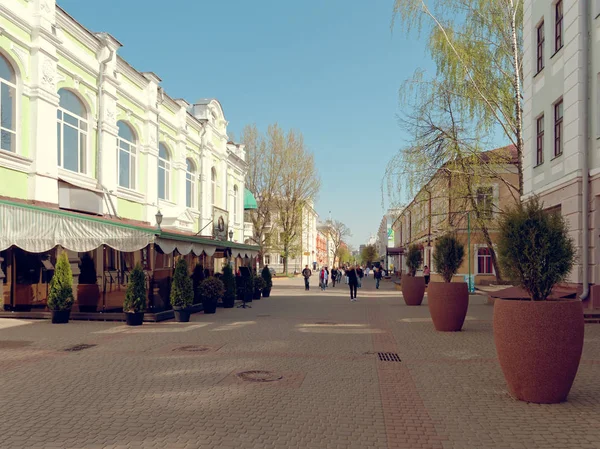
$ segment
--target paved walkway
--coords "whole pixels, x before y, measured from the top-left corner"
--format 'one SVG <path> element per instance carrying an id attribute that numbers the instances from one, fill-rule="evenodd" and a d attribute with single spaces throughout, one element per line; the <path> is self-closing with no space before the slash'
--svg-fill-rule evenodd
<path id="1" fill-rule="evenodd" d="M 370 278 L 359 292 L 359 301 L 351 304 L 345 285 L 323 292 L 316 288 L 305 293 L 302 279 L 277 280 L 271 298 L 253 302 L 253 309 L 219 309 L 215 315 L 196 314 L 190 323 L 145 324 L 140 328 L 127 328 L 120 323 L 72 322 L 66 325 L 0 319 L 0 448 L 386 448 L 528 448 L 600 448 L 600 324 L 587 325 L 584 358 L 568 402 L 551 406 L 527 404 L 509 398 L 495 355 L 491 325 L 492 307 L 485 304 L 485 298 L 472 296 L 464 332 L 448 334 L 434 332 L 426 306 L 407 308 L 389 281 L 377 292 Z M 376 352 L 398 353 L 401 362 L 379 362 Z M 274 381 L 251 383 L 236 374 L 249 371 L 269 371 L 265 373 L 247 373 L 244 378 Z M 82 344 L 97 345 L 87 349 L 71 352 L 63 349 Z"/>

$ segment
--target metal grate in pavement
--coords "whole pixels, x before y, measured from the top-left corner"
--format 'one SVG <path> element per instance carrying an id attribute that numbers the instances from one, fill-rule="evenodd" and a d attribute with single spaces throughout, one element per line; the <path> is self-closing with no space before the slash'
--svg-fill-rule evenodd
<path id="1" fill-rule="evenodd" d="M 97 346 L 96 344 L 78 344 L 64 349 L 65 352 L 76 352 L 80 351 Z"/>
<path id="2" fill-rule="evenodd" d="M 269 371 L 255 370 L 250 371 L 246 371 L 237 373 L 237 377 L 245 381 L 252 382 L 272 382 L 282 380 L 283 376 Z"/>
<path id="3" fill-rule="evenodd" d="M 378 352 L 378 357 L 380 361 L 391 362 L 401 362 L 401 360 L 398 354 L 397 353 L 383 352 Z"/>

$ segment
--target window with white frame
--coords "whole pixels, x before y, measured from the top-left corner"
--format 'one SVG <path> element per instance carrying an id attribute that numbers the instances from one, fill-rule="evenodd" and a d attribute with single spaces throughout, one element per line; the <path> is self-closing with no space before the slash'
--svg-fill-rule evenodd
<path id="1" fill-rule="evenodd" d="M 16 77 L 15 72 L 7 60 L 0 54 L 0 148 L 5 151 L 16 152 L 16 121 Z"/>
<path id="2" fill-rule="evenodd" d="M 165 144 L 161 142 L 159 145 L 158 174 L 158 195 L 159 199 L 168 200 L 170 197 L 170 173 L 171 169 L 170 156 L 169 152 Z"/>
<path id="3" fill-rule="evenodd" d="M 233 195 L 233 211 L 234 223 L 238 223 L 239 219 L 238 212 L 238 200 L 239 190 L 237 185 L 234 186 Z"/>
<path id="4" fill-rule="evenodd" d="M 57 110 L 57 150 L 58 166 L 71 171 L 79 173 L 86 173 L 87 136 L 88 132 L 87 113 L 85 106 L 76 94 L 66 89 L 61 89 L 58 91 L 59 99 L 59 106 Z"/>
<path id="5" fill-rule="evenodd" d="M 486 247 L 479 247 L 477 250 L 477 274 L 493 274 L 494 272 L 491 254 L 490 248 Z"/>
<path id="6" fill-rule="evenodd" d="M 188 158 L 186 161 L 186 207 L 191 208 L 195 207 L 196 203 L 196 170 L 193 162 Z"/>
<path id="7" fill-rule="evenodd" d="M 269 265 L 271 262 L 270 255 L 265 255 L 264 257 L 264 261 L 265 265 Z"/>
<path id="8" fill-rule="evenodd" d="M 482 218 L 491 218 L 493 213 L 493 187 L 489 186 L 483 186 L 477 188 L 476 193 L 476 199 L 477 207 Z"/>
<path id="9" fill-rule="evenodd" d="M 215 168 L 214 166 L 211 170 L 211 204 L 213 208 L 215 205 L 216 200 L 217 180 L 217 173 Z"/>
<path id="10" fill-rule="evenodd" d="M 117 142 L 118 152 L 117 162 L 118 182 L 118 186 L 130 189 L 136 189 L 136 168 L 137 150 L 136 148 L 137 140 L 134 132 L 130 125 L 123 121 L 118 121 L 117 125 L 118 129 L 118 138 Z"/>

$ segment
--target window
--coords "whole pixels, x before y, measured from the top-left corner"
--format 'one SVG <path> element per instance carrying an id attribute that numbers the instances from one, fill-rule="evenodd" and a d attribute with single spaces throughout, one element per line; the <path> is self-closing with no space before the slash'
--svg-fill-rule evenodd
<path id="1" fill-rule="evenodd" d="M 536 131 L 537 135 L 536 146 L 536 165 L 539 165 L 543 163 L 543 151 L 544 129 L 544 116 L 542 115 L 537 119 L 536 124 Z"/>
<path id="2" fill-rule="evenodd" d="M 264 262 L 267 266 L 268 265 L 271 263 L 270 256 L 271 255 L 265 255 L 264 258 Z"/>
<path id="3" fill-rule="evenodd" d="M 158 195 L 159 199 L 167 200 L 170 196 L 170 156 L 168 151 L 166 147 L 162 142 L 159 145 L 158 174 Z"/>
<path id="4" fill-rule="evenodd" d="M 214 166 L 211 170 L 211 204 L 214 208 L 216 199 L 217 181 L 217 175 L 215 167 Z"/>
<path id="5" fill-rule="evenodd" d="M 539 73 L 544 67 L 544 52 L 543 54 L 545 40 L 544 33 L 544 22 L 542 21 L 537 28 L 537 72 Z"/>
<path id="6" fill-rule="evenodd" d="M 493 274 L 493 267 L 491 253 L 490 249 L 487 247 L 482 247 L 477 250 L 477 274 Z"/>
<path id="7" fill-rule="evenodd" d="M 279 264 L 283 265 L 284 263 L 284 257 L 280 255 L 279 258 Z"/>
<path id="8" fill-rule="evenodd" d="M 554 156 L 556 157 L 561 155 L 563 151 L 562 137 L 563 133 L 563 101 L 562 99 L 554 105 Z"/>
<path id="9" fill-rule="evenodd" d="M 195 207 L 196 188 L 195 184 L 196 172 L 195 167 L 193 163 L 190 159 L 186 159 L 186 207 L 190 208 Z"/>
<path id="10" fill-rule="evenodd" d="M 493 187 L 477 187 L 477 206 L 479 211 L 482 218 L 491 218 L 493 211 Z"/>
<path id="11" fill-rule="evenodd" d="M 563 15 L 563 11 L 562 0 L 558 0 L 555 4 L 555 52 L 558 52 L 563 46 L 563 31 L 562 27 Z"/>
<path id="12" fill-rule="evenodd" d="M 16 78 L 15 73 L 11 66 L 5 58 L 0 55 L 0 149 L 16 153 Z"/>
<path id="13" fill-rule="evenodd" d="M 233 197 L 233 211 L 234 223 L 238 223 L 238 200 L 239 190 L 237 185 L 234 186 Z"/>
<path id="14" fill-rule="evenodd" d="M 58 165 L 63 168 L 75 172 L 82 173 L 86 173 L 86 157 L 87 129 L 86 110 L 83 104 L 73 92 L 65 89 L 60 89 L 58 93 L 59 97 L 59 106 L 57 110 L 57 149 Z"/>
<path id="15" fill-rule="evenodd" d="M 131 127 L 126 123 L 122 121 L 117 122 L 118 130 L 118 158 L 117 162 L 118 180 L 119 186 L 130 189 L 136 189 L 136 145 L 137 141 L 134 133 Z"/>

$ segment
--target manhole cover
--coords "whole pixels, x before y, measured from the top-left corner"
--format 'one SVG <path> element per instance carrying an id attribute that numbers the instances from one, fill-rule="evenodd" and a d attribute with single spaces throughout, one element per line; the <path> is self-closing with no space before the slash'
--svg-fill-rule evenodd
<path id="1" fill-rule="evenodd" d="M 204 346 L 192 345 L 189 345 L 180 347 L 174 349 L 174 351 L 193 352 L 205 352 L 210 351 L 211 348 Z"/>
<path id="2" fill-rule="evenodd" d="M 30 345 L 33 343 L 30 341 L 16 341 L 18 340 L 13 341 L 7 340 L 9 341 L 0 341 L 0 349 L 17 349 L 25 347 Z"/>
<path id="3" fill-rule="evenodd" d="M 241 379 L 245 381 L 252 382 L 272 382 L 277 381 L 283 379 L 283 376 L 269 371 L 254 370 L 252 371 L 247 371 L 238 373 L 237 376 Z"/>
<path id="4" fill-rule="evenodd" d="M 80 351 L 97 346 L 96 344 L 80 344 L 64 349 L 65 352 L 76 352 Z"/>

